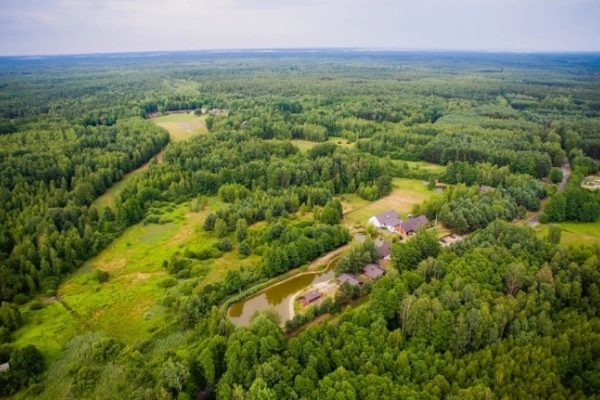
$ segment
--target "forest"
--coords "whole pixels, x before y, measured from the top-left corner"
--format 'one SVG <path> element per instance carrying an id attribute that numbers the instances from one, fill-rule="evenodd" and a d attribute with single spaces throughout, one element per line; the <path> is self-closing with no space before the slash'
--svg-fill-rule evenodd
<path id="1" fill-rule="evenodd" d="M 361 52 L 335 50 L 304 53 L 291 50 L 273 53 L 191 52 L 25 58 L 0 56 L 0 397 L 55 399 L 404 399 L 599 398 L 600 376 L 600 192 L 581 185 L 600 176 L 600 54 Z M 257 310 L 246 325 L 232 322 L 229 307 L 306 273 L 361 274 L 365 264 L 379 264 L 386 275 L 357 285 L 332 281 L 319 288 L 335 287 L 333 293 L 302 309 L 292 303 L 290 319 L 284 321 L 274 309 Z M 406 236 L 368 225 L 367 218 L 392 207 L 405 219 L 423 214 L 431 223 Z M 391 244 L 389 260 L 381 260 L 379 248 L 384 241 Z"/>

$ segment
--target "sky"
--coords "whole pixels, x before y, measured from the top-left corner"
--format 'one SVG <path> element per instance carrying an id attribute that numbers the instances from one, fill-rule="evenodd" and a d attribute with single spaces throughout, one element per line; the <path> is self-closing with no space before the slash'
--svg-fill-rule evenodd
<path id="1" fill-rule="evenodd" d="M 70 54 L 170 50 L 286 48 L 315 48 L 330 47 L 438 50 L 578 51 L 600 51 L 600 0 L 0 0 L 0 55 Z"/>

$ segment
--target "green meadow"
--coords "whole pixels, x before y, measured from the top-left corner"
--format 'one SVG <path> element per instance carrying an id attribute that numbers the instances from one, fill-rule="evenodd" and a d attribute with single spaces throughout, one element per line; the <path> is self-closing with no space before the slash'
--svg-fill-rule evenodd
<path id="1" fill-rule="evenodd" d="M 399 178 L 393 178 L 393 189 L 389 195 L 373 202 L 366 202 L 363 206 L 353 207 L 359 202 L 354 198 L 349 196 L 350 202 L 342 201 L 343 207 L 348 208 L 352 207 L 353 210 L 345 215 L 346 218 L 359 225 L 366 226 L 368 219 L 373 216 L 391 209 L 395 210 L 400 215 L 405 218 L 415 204 L 419 204 L 436 194 L 436 192 L 428 189 L 427 186 L 418 180 Z"/>

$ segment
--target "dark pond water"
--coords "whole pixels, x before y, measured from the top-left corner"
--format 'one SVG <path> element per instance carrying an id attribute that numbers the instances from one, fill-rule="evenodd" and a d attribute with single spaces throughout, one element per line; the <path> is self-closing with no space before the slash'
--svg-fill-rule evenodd
<path id="1" fill-rule="evenodd" d="M 290 319 L 290 301 L 293 295 L 299 291 L 311 285 L 328 281 L 334 277 L 334 271 L 330 270 L 326 272 L 319 272 L 303 274 L 276 285 L 268 288 L 254 295 L 231 306 L 228 313 L 231 320 L 237 325 L 246 325 L 255 311 L 260 311 L 271 308 L 277 311 L 281 316 L 282 323 Z"/>

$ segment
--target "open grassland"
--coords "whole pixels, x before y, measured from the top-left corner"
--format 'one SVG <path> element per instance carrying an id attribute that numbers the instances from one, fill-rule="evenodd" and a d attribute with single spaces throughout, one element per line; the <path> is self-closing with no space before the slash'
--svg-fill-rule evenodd
<path id="1" fill-rule="evenodd" d="M 442 165 L 435 164 L 423 161 L 412 161 L 392 160 L 396 164 L 401 164 L 399 165 L 405 164 L 411 169 L 415 169 L 426 170 L 431 172 L 437 175 L 441 175 L 445 173 L 446 167 Z"/>
<path id="2" fill-rule="evenodd" d="M 152 119 L 153 122 L 169 131 L 171 141 L 174 142 L 186 140 L 195 135 L 208 133 L 208 132 L 205 122 L 206 116 L 198 116 L 191 114 L 172 114 Z"/>
<path id="3" fill-rule="evenodd" d="M 554 224 L 562 229 L 561 238 L 561 244 L 569 245 L 592 244 L 600 244 L 600 220 L 592 223 L 564 222 Z M 534 227 L 539 237 L 545 237 L 548 233 L 548 225 L 541 225 L 541 224 Z"/>
<path id="4" fill-rule="evenodd" d="M 400 215 L 405 218 L 412 208 L 414 204 L 419 204 L 437 193 L 430 190 L 421 181 L 407 179 L 395 178 L 393 181 L 394 189 L 388 196 L 355 209 L 347 214 L 346 218 L 359 225 L 366 226 L 368 219 L 373 216 L 391 209 L 395 210 Z M 344 207 L 348 207 L 352 205 L 342 201 Z"/>
<path id="5" fill-rule="evenodd" d="M 291 143 L 298 147 L 302 153 L 308 151 L 317 145 L 322 143 L 296 139 L 291 141 Z M 335 137 L 331 136 L 333 137 L 329 137 L 327 141 L 337 144 L 339 146 L 347 148 L 351 148 L 355 145 L 353 142 L 349 142 L 347 139 L 340 137 Z"/>
<path id="6" fill-rule="evenodd" d="M 56 360 L 64 344 L 76 335 L 86 332 L 100 332 L 125 343 L 131 344 L 150 339 L 154 333 L 163 327 L 166 316 L 161 300 L 167 295 L 177 295 L 191 292 L 194 287 L 219 280 L 228 269 L 253 268 L 257 263 L 258 255 L 240 260 L 235 249 L 216 260 L 193 260 L 190 279 L 178 280 L 174 287 L 164 289 L 158 284 L 170 276 L 163 266 L 163 262 L 175 254 L 183 254 L 186 248 L 194 252 L 213 245 L 219 240 L 202 230 L 202 222 L 211 210 L 217 209 L 224 204 L 212 197 L 207 210 L 190 214 L 188 205 L 169 206 L 164 216 L 174 221 L 165 225 L 149 224 L 139 224 L 130 228 L 110 246 L 88 262 L 61 285 L 55 298 L 43 299 L 47 304 L 42 310 L 32 311 L 26 306 L 21 309 L 26 323 L 24 328 L 15 333 L 16 345 L 20 347 L 29 344 L 34 344 L 41 349 L 50 361 Z M 98 269 L 109 272 L 110 276 L 108 282 L 98 283 L 95 273 Z"/>

